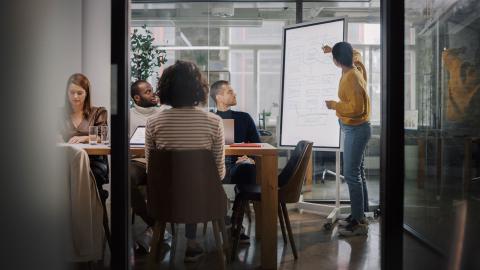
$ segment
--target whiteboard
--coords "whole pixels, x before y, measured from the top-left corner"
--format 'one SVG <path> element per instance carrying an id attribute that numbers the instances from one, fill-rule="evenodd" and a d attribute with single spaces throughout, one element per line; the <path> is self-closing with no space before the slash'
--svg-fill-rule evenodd
<path id="1" fill-rule="evenodd" d="M 334 65 L 332 55 L 323 53 L 322 46 L 326 44 L 332 47 L 337 42 L 344 41 L 345 33 L 345 18 L 331 20 L 295 25 L 284 28 L 283 43 L 283 63 L 282 86 L 281 118 L 280 125 L 280 146 L 294 146 L 301 140 L 308 140 L 313 142 L 315 148 L 331 148 L 336 149 L 340 148 L 340 128 L 336 114 L 334 110 L 328 110 L 325 104 L 325 100 L 338 100 L 338 87 L 342 70 Z"/>

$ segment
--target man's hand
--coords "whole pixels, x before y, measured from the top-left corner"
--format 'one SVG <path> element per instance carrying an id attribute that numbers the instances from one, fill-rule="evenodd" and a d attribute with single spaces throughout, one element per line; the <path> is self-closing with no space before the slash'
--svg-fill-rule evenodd
<path id="1" fill-rule="evenodd" d="M 88 138 L 90 137 L 87 136 L 74 136 L 70 138 L 68 142 L 69 143 L 75 144 L 80 143 L 84 143 L 88 142 Z"/>
<path id="2" fill-rule="evenodd" d="M 237 158 L 236 164 L 240 163 L 244 163 L 255 164 L 255 161 L 247 156 L 245 154 L 244 156 L 238 157 L 238 160 Z"/>
<path id="3" fill-rule="evenodd" d="M 336 108 L 336 103 L 338 102 L 331 100 L 326 100 L 325 102 L 328 109 L 333 110 L 337 109 Z"/>

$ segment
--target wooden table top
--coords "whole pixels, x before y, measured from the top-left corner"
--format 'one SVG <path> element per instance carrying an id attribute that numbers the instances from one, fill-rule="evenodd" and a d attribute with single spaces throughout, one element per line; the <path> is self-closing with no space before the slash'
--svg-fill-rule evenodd
<path id="1" fill-rule="evenodd" d="M 254 155 L 265 156 L 276 156 L 278 153 L 278 149 L 275 147 L 267 143 L 259 143 L 260 147 L 232 147 L 228 145 L 225 145 L 225 155 Z M 111 151 L 110 145 L 100 144 L 93 145 L 87 144 L 76 144 L 60 143 L 59 146 L 69 146 L 78 147 L 83 149 L 90 155 L 109 155 Z M 130 148 L 130 152 L 131 154 L 140 156 L 144 155 L 144 146 L 140 145 L 131 145 Z"/>

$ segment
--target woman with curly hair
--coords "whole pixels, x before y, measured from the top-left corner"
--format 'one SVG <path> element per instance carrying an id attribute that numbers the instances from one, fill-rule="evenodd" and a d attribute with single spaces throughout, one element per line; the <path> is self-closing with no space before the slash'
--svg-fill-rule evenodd
<path id="1" fill-rule="evenodd" d="M 342 236 L 364 235 L 368 234 L 368 223 L 365 218 L 364 212 L 368 211 L 368 194 L 365 174 L 364 169 L 364 153 L 368 142 L 371 136 L 370 117 L 370 101 L 367 91 L 367 79 L 365 67 L 361 61 L 360 53 L 353 49 L 349 43 L 345 42 L 340 42 L 335 44 L 332 48 L 325 46 L 322 48 L 325 53 L 332 53 L 334 64 L 342 70 L 342 75 L 340 80 L 338 93 L 339 101 L 327 100 L 326 105 L 328 109 L 335 110 L 344 136 L 344 144 L 343 163 L 345 180 L 348 186 L 351 204 L 351 215 L 345 220 L 340 220 L 339 223 L 342 227 L 338 232 Z"/>
<path id="2" fill-rule="evenodd" d="M 176 63 L 165 70 L 159 80 L 157 90 L 162 104 L 169 105 L 173 108 L 159 112 L 147 119 L 145 135 L 145 158 L 148 163 L 149 154 L 153 149 L 176 150 L 191 150 L 206 149 L 212 151 L 220 179 L 224 179 L 225 173 L 224 142 L 224 131 L 222 119 L 218 115 L 205 111 L 201 106 L 205 105 L 208 97 L 208 85 L 195 64 L 184 61 L 176 61 Z M 204 251 L 196 240 L 196 224 L 186 224 L 187 247 L 185 257 L 185 262 L 195 262 L 203 255 Z"/>

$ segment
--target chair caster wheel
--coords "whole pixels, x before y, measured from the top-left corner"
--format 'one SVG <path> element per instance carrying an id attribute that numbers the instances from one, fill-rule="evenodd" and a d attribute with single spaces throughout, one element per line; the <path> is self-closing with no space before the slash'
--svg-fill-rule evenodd
<path id="1" fill-rule="evenodd" d="M 329 230 L 331 230 L 333 226 L 332 223 L 325 223 L 323 226 L 325 230 L 331 231 Z"/>

